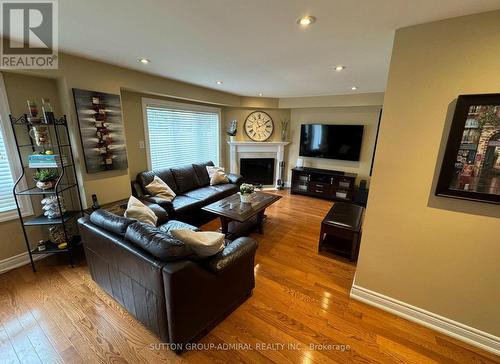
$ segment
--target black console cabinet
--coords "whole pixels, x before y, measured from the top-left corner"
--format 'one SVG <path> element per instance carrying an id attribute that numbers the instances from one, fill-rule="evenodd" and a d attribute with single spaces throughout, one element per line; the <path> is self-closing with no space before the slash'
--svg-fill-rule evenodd
<path id="1" fill-rule="evenodd" d="M 352 201 L 354 197 L 356 174 L 339 171 L 310 168 L 299 168 L 297 167 L 292 169 L 292 174 L 291 193 L 307 195 L 327 199 L 341 201 Z"/>

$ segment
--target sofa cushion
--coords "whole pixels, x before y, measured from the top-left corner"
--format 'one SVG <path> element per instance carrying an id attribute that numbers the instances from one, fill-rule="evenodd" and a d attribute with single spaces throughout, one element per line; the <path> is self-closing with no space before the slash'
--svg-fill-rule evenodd
<path id="1" fill-rule="evenodd" d="M 159 229 L 150 225 L 138 222 L 128 226 L 125 236 L 130 242 L 150 253 L 152 255 L 164 261 L 171 261 L 183 259 L 193 254 L 192 250 L 184 243 Z"/>
<path id="2" fill-rule="evenodd" d="M 159 229 L 160 230 L 168 234 L 171 230 L 176 229 L 189 229 L 195 231 L 199 231 L 201 230 L 194 226 L 180 221 L 175 220 L 171 220 L 166 223 L 160 226 Z"/>
<path id="3" fill-rule="evenodd" d="M 189 210 L 196 209 L 203 207 L 205 205 L 202 201 L 188 197 L 183 195 L 179 195 L 172 201 L 172 205 L 175 212 L 178 213 L 183 213 Z"/>
<path id="4" fill-rule="evenodd" d="M 136 178 L 137 182 L 141 185 L 144 193 L 148 194 L 147 189 L 146 191 L 146 186 L 152 182 L 155 176 L 157 176 L 167 184 L 176 194 L 179 193 L 173 174 L 169 168 L 163 168 L 150 171 L 145 171 L 138 174 Z"/>
<path id="5" fill-rule="evenodd" d="M 233 184 L 219 184 L 221 185 L 210 186 L 213 188 L 224 193 L 224 197 L 226 197 L 238 192 L 239 191 L 239 187 L 237 185 Z"/>
<path id="6" fill-rule="evenodd" d="M 103 228 L 108 231 L 124 236 L 128 226 L 138 221 L 131 218 L 124 217 L 117 215 L 105 210 L 100 209 L 93 212 L 90 216 L 90 220 L 93 224 Z"/>
<path id="7" fill-rule="evenodd" d="M 177 186 L 177 188 L 180 194 L 192 190 L 196 188 L 202 187 L 202 186 L 198 179 L 195 171 L 192 165 L 184 166 L 171 169 L 173 175 Z"/>
<path id="8" fill-rule="evenodd" d="M 201 186 L 208 186 L 210 181 L 208 173 L 206 167 L 209 166 L 214 166 L 214 164 L 211 160 L 207 162 L 194 164 L 192 165 L 196 173 L 198 179 Z"/>
<path id="9" fill-rule="evenodd" d="M 209 186 L 205 187 L 199 188 L 185 193 L 185 196 L 198 200 L 203 201 L 205 205 L 219 200 L 225 197 L 225 195 L 223 191 L 214 188 L 214 186 Z"/>

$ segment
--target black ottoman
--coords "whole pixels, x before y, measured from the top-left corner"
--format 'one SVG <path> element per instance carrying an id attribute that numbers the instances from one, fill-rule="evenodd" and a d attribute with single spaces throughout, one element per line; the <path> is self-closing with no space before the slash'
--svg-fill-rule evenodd
<path id="1" fill-rule="evenodd" d="M 361 234 L 361 230 L 364 208 L 354 204 L 343 202 L 335 202 L 335 203 L 321 223 L 321 229 L 318 250 L 320 253 L 327 238 L 333 238 L 333 243 L 336 239 L 351 240 L 351 248 L 349 254 L 351 262 L 352 261 L 356 260 L 359 252 L 359 245 Z"/>

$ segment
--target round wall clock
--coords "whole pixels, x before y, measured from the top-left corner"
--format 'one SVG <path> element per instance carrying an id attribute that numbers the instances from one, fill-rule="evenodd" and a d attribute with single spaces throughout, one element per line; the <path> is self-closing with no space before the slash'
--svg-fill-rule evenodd
<path id="1" fill-rule="evenodd" d="M 265 141 L 270 138 L 273 133 L 274 129 L 274 123 L 272 119 L 266 112 L 260 111 L 255 111 L 248 115 L 244 123 L 244 130 L 248 137 L 252 140 L 261 142 Z"/>

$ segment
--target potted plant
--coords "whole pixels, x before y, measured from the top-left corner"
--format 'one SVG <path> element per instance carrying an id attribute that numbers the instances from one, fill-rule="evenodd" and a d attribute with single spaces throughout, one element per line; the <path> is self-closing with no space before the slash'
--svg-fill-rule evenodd
<path id="1" fill-rule="evenodd" d="M 244 183 L 240 186 L 240 199 L 242 203 L 250 203 L 252 199 L 252 193 L 253 195 L 255 189 L 253 185 L 252 184 L 248 184 Z"/>
<path id="2" fill-rule="evenodd" d="M 235 140 L 234 139 L 237 133 L 237 120 L 232 120 L 230 123 L 229 127 L 227 128 L 226 133 L 228 135 L 231 142 Z"/>
<path id="3" fill-rule="evenodd" d="M 54 188 L 54 187 L 59 176 L 57 170 L 53 169 L 43 169 L 34 173 L 33 177 L 36 182 L 36 187 L 37 187 L 43 190 Z"/>

